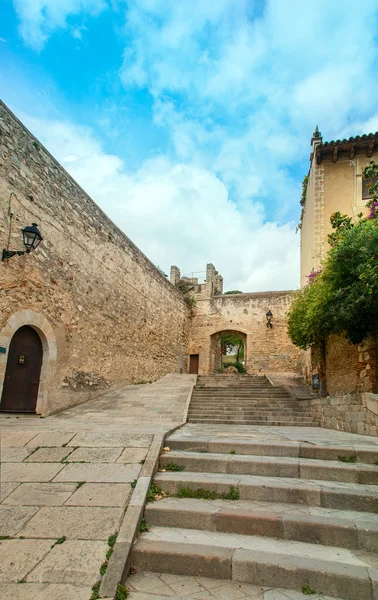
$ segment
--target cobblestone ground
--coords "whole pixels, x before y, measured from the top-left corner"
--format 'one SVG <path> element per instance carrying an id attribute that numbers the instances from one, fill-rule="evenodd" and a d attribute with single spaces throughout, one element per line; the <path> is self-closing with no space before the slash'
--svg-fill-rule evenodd
<path id="1" fill-rule="evenodd" d="M 165 432 L 182 422 L 186 403 L 193 377 L 171 375 L 151 385 L 129 386 L 55 416 L 46 418 L 0 415 L 1 452 L 0 497 L 0 596 L 2 600 L 90 600 L 92 586 L 100 577 L 99 572 L 109 550 L 108 539 L 118 531 L 132 490 L 132 482 L 137 479 L 155 433 Z"/>

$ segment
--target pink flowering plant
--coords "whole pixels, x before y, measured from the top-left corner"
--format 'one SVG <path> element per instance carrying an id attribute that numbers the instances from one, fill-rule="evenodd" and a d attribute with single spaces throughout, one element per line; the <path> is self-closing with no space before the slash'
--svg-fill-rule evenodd
<path id="1" fill-rule="evenodd" d="M 311 284 L 317 275 L 319 275 L 322 273 L 322 269 L 320 269 L 316 271 L 313 268 L 312 270 L 307 277 L 308 283 L 309 284 Z"/>

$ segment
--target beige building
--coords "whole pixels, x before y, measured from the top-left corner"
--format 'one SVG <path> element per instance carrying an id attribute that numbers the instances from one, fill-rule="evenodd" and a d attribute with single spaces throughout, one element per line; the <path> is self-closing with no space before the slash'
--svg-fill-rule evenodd
<path id="1" fill-rule="evenodd" d="M 324 142 L 320 132 L 316 128 L 311 141 L 312 151 L 310 157 L 310 166 L 303 210 L 301 228 L 301 287 L 307 283 L 307 277 L 312 270 L 318 270 L 321 266 L 328 249 L 327 235 L 332 232 L 330 220 L 331 215 L 338 211 L 353 217 L 366 210 L 365 204 L 369 198 L 368 187 L 362 176 L 362 169 L 372 160 L 378 161 L 378 133 L 354 137 L 347 139 Z"/>
<path id="2" fill-rule="evenodd" d="M 207 265 L 205 283 L 199 283 L 197 278 L 182 278 L 190 287 L 190 294 L 196 302 L 190 319 L 189 331 L 188 366 L 190 372 L 202 374 L 219 373 L 222 369 L 221 337 L 225 334 L 235 334 L 244 344 L 244 367 L 249 374 L 289 372 L 296 373 L 299 367 L 299 351 L 291 342 L 287 333 L 287 313 L 290 308 L 294 291 L 284 291 L 229 294 L 223 294 L 223 278 L 211 263 Z M 171 269 L 171 282 L 175 284 L 180 278 L 180 270 L 174 265 Z M 267 322 L 268 312 L 272 314 L 270 327 Z"/>

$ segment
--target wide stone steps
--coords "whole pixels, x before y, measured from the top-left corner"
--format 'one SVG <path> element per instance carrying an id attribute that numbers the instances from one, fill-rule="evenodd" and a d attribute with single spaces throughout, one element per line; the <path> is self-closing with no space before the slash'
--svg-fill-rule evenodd
<path id="1" fill-rule="evenodd" d="M 229 502 L 220 500 L 208 501 L 193 499 L 166 498 L 158 502 L 147 505 L 145 515 L 149 526 L 193 529 L 224 533 L 260 536 L 338 547 L 363 550 L 367 552 L 378 552 L 378 515 L 366 514 L 355 511 L 345 511 L 308 507 L 307 512 L 303 508 L 293 504 L 273 504 L 266 502 L 256 503 L 248 501 Z"/>
<path id="2" fill-rule="evenodd" d="M 224 434 L 194 436 L 188 428 L 188 435 L 173 434 L 164 442 L 169 449 L 160 456 L 160 470 L 153 481 L 164 497 L 146 506 L 145 517 L 149 530 L 138 539 L 133 552 L 133 567 L 138 571 L 149 571 L 198 578 L 193 582 L 222 580 L 261 587 L 255 598 L 302 598 L 302 588 L 317 592 L 309 597 L 319 598 L 325 596 L 347 600 L 378 600 L 378 448 L 360 443 L 355 445 L 285 441 L 281 442 L 246 438 L 248 428 L 237 428 L 240 437 L 232 437 L 232 430 L 219 429 Z M 230 586 L 230 598 L 242 597 L 233 594 Z M 209 598 L 205 592 L 197 598 Z M 220 598 L 229 596 L 220 591 Z"/>
<path id="3" fill-rule="evenodd" d="M 152 527 L 150 532 L 142 534 L 134 549 L 133 558 L 133 567 L 142 570 L 161 571 L 163 564 L 165 572 L 181 574 L 184 569 L 186 574 L 217 579 L 229 579 L 264 586 L 301 589 L 305 582 L 318 592 L 351 600 L 374 600 L 373 580 L 376 576 L 374 555 L 361 556 L 349 549 L 321 546 L 320 548 L 313 544 L 264 537 L 222 533 L 180 528 L 173 529 L 169 528 Z"/>
<path id="4" fill-rule="evenodd" d="M 165 469 L 171 463 L 181 467 L 185 467 L 185 471 L 192 472 L 255 475 L 272 477 L 308 479 L 355 483 L 371 485 L 378 485 L 378 466 L 362 464 L 352 464 L 334 461 L 320 460 L 315 461 L 311 459 L 299 458 L 267 456 L 227 455 L 220 453 L 211 453 L 205 454 L 200 452 L 186 451 L 172 451 L 161 456 L 160 463 L 161 469 Z"/>

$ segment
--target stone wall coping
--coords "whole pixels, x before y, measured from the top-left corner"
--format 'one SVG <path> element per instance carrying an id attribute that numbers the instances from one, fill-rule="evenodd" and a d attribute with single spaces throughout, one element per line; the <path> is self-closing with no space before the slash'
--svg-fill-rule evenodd
<path id="1" fill-rule="evenodd" d="M 263 297 L 271 297 L 287 295 L 291 295 L 295 294 L 297 290 L 282 290 L 278 291 L 254 292 L 250 292 L 238 294 L 229 294 L 215 295 L 211 298 L 216 299 L 230 299 L 235 298 L 240 299 L 241 297 L 245 298 L 246 297 L 254 297 L 258 298 Z"/>
<path id="2" fill-rule="evenodd" d="M 63 172 L 66 177 L 70 180 L 72 184 L 78 188 L 82 194 L 86 197 L 88 201 L 94 205 L 110 229 L 117 232 L 117 233 L 148 265 L 155 273 L 159 278 L 165 284 L 174 289 L 178 296 L 182 298 L 183 303 L 185 303 L 183 295 L 161 272 L 150 260 L 132 241 L 109 217 L 76 181 L 46 148 L 29 130 L 8 107 L 0 98 L 0 108 L 7 112 L 12 119 L 17 122 L 17 123 L 22 130 L 26 132 L 28 136 L 37 143 L 41 148 L 55 164 L 59 170 Z"/>

